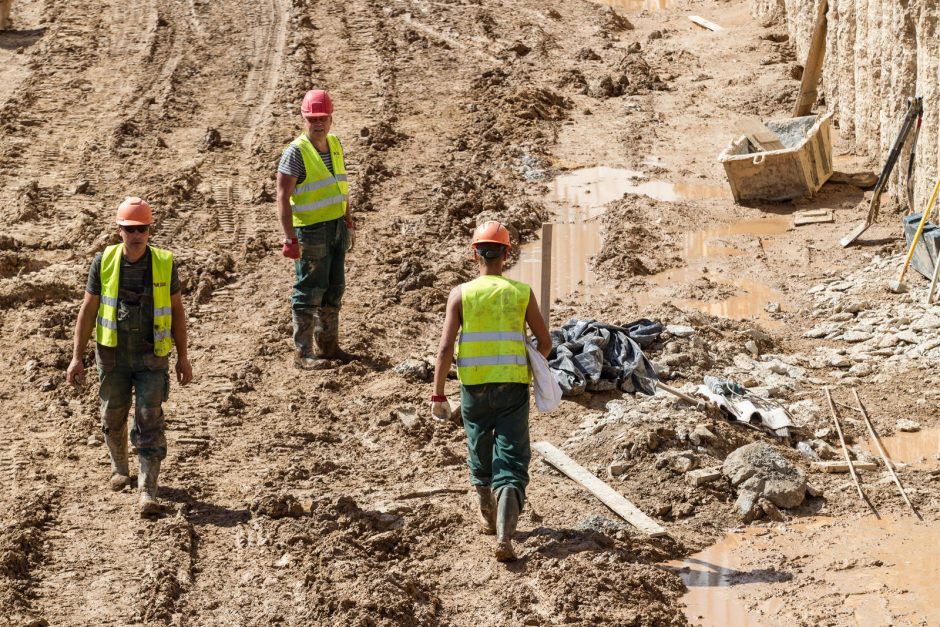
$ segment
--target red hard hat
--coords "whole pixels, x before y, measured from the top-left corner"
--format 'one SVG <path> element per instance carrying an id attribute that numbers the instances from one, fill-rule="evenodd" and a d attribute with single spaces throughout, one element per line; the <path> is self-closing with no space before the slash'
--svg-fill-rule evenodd
<path id="1" fill-rule="evenodd" d="M 483 243 L 494 243 L 504 245 L 507 249 L 511 248 L 510 241 L 510 236 L 508 230 L 499 221 L 487 221 L 477 227 L 473 235 L 470 247 L 474 247 L 478 244 Z"/>
<path id="2" fill-rule="evenodd" d="M 120 225 L 148 225 L 152 223 L 152 213 L 150 205 L 145 201 L 138 197 L 127 197 L 121 204 L 118 209 L 116 222 Z"/>
<path id="3" fill-rule="evenodd" d="M 304 96 L 301 106 L 301 114 L 305 117 L 321 117 L 333 114 L 333 106 L 329 94 L 323 90 L 311 90 Z"/>

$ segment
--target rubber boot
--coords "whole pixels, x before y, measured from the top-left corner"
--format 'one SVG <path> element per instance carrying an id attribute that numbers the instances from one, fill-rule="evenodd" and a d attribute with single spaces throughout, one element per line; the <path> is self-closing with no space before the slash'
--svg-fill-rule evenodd
<path id="1" fill-rule="evenodd" d="M 140 515 L 145 516 L 159 514 L 161 510 L 160 502 L 157 500 L 158 478 L 161 464 L 161 460 L 155 457 L 151 457 L 139 456 L 140 470 L 138 478 L 138 485 L 140 493 Z"/>
<path id="2" fill-rule="evenodd" d="M 501 489 L 498 493 L 498 501 L 496 523 L 496 538 L 497 542 L 495 554 L 496 559 L 501 562 L 515 561 L 517 558 L 512 545 L 512 537 L 515 532 L 520 511 L 520 500 L 516 489 L 508 486 Z"/>
<path id="3" fill-rule="evenodd" d="M 105 441 L 109 451 L 111 462 L 111 473 L 109 483 L 112 490 L 117 492 L 122 490 L 128 485 L 129 481 L 128 447 L 127 434 L 127 423 L 119 434 L 105 434 Z"/>
<path id="4" fill-rule="evenodd" d="M 328 361 L 314 357 L 313 342 L 314 331 L 318 318 L 316 309 L 292 309 L 293 337 L 296 349 L 294 360 L 295 367 L 300 369 L 311 370 L 321 369 L 329 366 Z"/>
<path id="5" fill-rule="evenodd" d="M 339 348 L 339 307 L 321 307 L 319 313 L 318 323 L 313 330 L 318 348 L 317 356 L 322 358 L 339 360 L 345 362 L 353 361 L 355 357 Z"/>
<path id="6" fill-rule="evenodd" d="M 496 532 L 496 501 L 490 486 L 475 486 L 477 497 L 477 509 L 481 532 L 487 535 L 494 535 Z"/>

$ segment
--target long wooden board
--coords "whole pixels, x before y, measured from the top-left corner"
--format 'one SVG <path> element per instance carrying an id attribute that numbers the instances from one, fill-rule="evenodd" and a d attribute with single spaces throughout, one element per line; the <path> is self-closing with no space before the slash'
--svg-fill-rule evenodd
<path id="1" fill-rule="evenodd" d="M 827 30 L 827 20 L 826 13 L 828 9 L 828 0 L 819 0 L 814 28 L 803 73 L 799 94 L 793 110 L 793 117 L 800 117 L 809 115 L 818 97 L 817 87 L 820 80 L 825 53 Z"/>
<path id="2" fill-rule="evenodd" d="M 811 210 L 796 212 L 794 215 L 794 225 L 797 226 L 820 223 L 826 223 L 833 222 L 834 220 L 831 210 L 827 209 L 820 209 L 816 210 Z"/>
<path id="3" fill-rule="evenodd" d="M 827 473 L 842 473 L 849 472 L 849 466 L 847 462 L 843 461 L 824 461 L 822 462 L 812 462 L 811 466 L 813 470 L 820 471 Z M 853 466 L 857 470 L 874 470 L 878 468 L 878 464 L 871 462 L 854 462 Z"/>
<path id="4" fill-rule="evenodd" d="M 693 15 L 689 15 L 688 19 L 697 25 L 703 28 L 713 31 L 720 31 L 724 29 L 715 23 L 705 19 L 699 16 Z"/>
<path id="5" fill-rule="evenodd" d="M 647 516 L 619 493 L 573 460 L 563 452 L 548 442 L 542 441 L 533 444 L 533 448 L 544 457 L 547 462 L 584 487 L 602 502 L 629 523 L 651 537 L 658 537 L 667 535 L 666 530 Z"/>

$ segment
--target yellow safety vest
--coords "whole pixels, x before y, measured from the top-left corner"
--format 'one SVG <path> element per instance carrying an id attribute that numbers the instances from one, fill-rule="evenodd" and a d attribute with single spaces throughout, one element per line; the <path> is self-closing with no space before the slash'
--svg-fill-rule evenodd
<path id="1" fill-rule="evenodd" d="M 306 175 L 304 181 L 299 181 L 290 199 L 293 227 L 305 226 L 336 219 L 345 216 L 348 196 L 348 186 L 343 149 L 337 137 L 331 134 L 326 135 L 331 156 L 334 174 L 330 173 L 316 149 L 304 133 L 290 144 L 299 148 L 303 159 Z"/>
<path id="2" fill-rule="evenodd" d="M 525 341 L 525 315 L 530 297 L 531 289 L 528 285 L 500 276 L 487 275 L 462 285 L 462 325 L 457 354 L 457 371 L 459 380 L 466 386 L 487 383 L 529 383 L 530 377 Z"/>
<path id="3" fill-rule="evenodd" d="M 109 347 L 116 347 L 118 343 L 117 324 L 117 308 L 118 302 L 121 258 L 123 254 L 123 243 L 107 247 L 102 255 L 100 272 L 101 294 L 96 323 L 96 342 Z M 154 313 L 154 354 L 161 357 L 168 355 L 173 344 L 171 329 L 172 320 L 170 287 L 172 272 L 172 252 L 154 247 L 149 247 L 151 253 Z"/>

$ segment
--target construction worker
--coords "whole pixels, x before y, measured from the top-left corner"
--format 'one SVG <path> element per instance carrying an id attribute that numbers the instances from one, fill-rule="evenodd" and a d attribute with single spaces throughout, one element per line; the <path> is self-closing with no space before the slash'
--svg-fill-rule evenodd
<path id="1" fill-rule="evenodd" d="M 141 515 L 159 514 L 161 508 L 157 498 L 157 485 L 161 462 L 166 457 L 165 420 L 162 405 L 169 393 L 169 354 L 174 342 L 177 348 L 176 379 L 183 386 L 192 380 L 192 368 L 187 357 L 187 328 L 176 265 L 171 252 L 148 245 L 152 216 L 151 205 L 138 197 L 128 197 L 118 207 L 117 222 L 122 243 L 109 246 L 92 261 L 85 293 L 74 332 L 73 357 L 67 371 L 67 382 L 80 386 L 84 379 L 83 353 L 94 328 L 96 341 L 96 361 L 100 385 L 102 431 L 111 457 L 110 489 L 120 492 L 129 482 L 127 441 L 128 429 L 127 419 L 134 390 L 135 410 L 130 438 L 139 460 L 138 482 Z"/>
<path id="2" fill-rule="evenodd" d="M 332 122 L 333 105 L 328 93 L 322 90 L 310 90 L 303 99 L 301 109 L 305 131 L 283 150 L 277 173 L 277 203 L 280 222 L 284 233 L 282 255 L 295 260 L 296 280 L 291 298 L 294 342 L 296 347 L 295 366 L 304 369 L 327 368 L 335 358 L 346 362 L 353 357 L 339 348 L 339 312 L 345 287 L 345 254 L 351 247 L 355 225 L 348 203 L 348 187 L 343 148 L 338 138 L 329 132 Z"/>
<path id="3" fill-rule="evenodd" d="M 443 330 L 436 362 L 431 410 L 434 418 L 447 421 L 452 413 L 444 393 L 445 381 L 452 362 L 457 334 L 461 331 L 457 349 L 457 373 L 461 384 L 460 397 L 461 416 L 468 443 L 468 462 L 471 482 L 475 487 L 482 532 L 497 535 L 496 560 L 511 561 L 516 559 L 511 541 L 524 500 L 531 454 L 528 429 L 530 372 L 527 357 L 525 325 L 535 334 L 539 353 L 546 357 L 552 346 L 549 334 L 529 285 L 500 276 L 510 250 L 510 238 L 506 227 L 494 220 L 476 227 L 471 246 L 481 276 L 453 289 L 448 299 Z"/>

